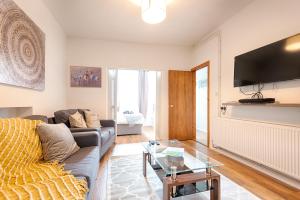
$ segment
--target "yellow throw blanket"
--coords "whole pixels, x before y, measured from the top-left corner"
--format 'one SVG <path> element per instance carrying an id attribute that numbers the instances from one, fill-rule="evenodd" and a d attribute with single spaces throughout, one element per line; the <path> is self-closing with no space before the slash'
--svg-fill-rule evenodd
<path id="1" fill-rule="evenodd" d="M 63 166 L 56 163 L 47 163 L 42 161 L 42 149 L 41 142 L 37 133 L 36 128 L 38 124 L 43 123 L 40 121 L 29 120 L 23 119 L 0 119 L 0 199 L 85 199 L 85 195 L 87 191 L 87 186 L 86 181 L 76 179 L 70 172 L 64 171 Z"/>

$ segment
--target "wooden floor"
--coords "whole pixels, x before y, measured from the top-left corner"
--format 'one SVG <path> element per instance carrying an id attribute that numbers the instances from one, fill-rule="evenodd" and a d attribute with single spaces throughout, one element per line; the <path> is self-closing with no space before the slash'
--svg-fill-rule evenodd
<path id="1" fill-rule="evenodd" d="M 270 200 L 300 200 L 300 191 L 285 185 L 276 180 L 253 169 L 244 165 L 217 152 L 207 148 L 200 144 L 194 141 L 184 141 L 185 149 L 190 153 L 194 154 L 192 153 L 196 150 L 206 153 L 211 157 L 219 161 L 225 165 L 220 167 L 217 171 L 258 196 L 263 199 Z M 107 163 L 112 153 L 113 148 L 118 148 L 113 146 L 106 155 L 102 159 L 100 165 L 96 187 L 93 193 L 93 199 L 105 200 L 106 195 L 107 177 L 108 167 Z M 142 135 L 132 135 L 130 136 L 119 136 L 116 141 L 116 144 L 136 143 L 141 142 L 148 141 L 148 138 Z"/>

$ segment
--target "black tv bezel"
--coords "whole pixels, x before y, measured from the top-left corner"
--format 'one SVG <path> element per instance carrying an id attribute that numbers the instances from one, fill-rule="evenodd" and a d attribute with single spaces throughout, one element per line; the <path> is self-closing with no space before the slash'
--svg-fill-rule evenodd
<path id="1" fill-rule="evenodd" d="M 238 87 L 251 86 L 261 84 L 268 83 L 272 83 L 288 81 L 295 80 L 300 80 L 300 77 L 298 77 L 287 79 L 279 79 L 275 81 L 264 81 L 252 83 L 244 84 L 236 84 L 235 74 L 236 72 L 236 59 L 239 57 L 249 53 L 254 52 L 258 50 L 262 49 L 268 46 L 276 44 L 287 40 L 288 39 L 298 35 L 300 35 L 300 33 L 294 35 L 280 40 L 260 47 L 247 52 L 236 56 L 234 58 L 234 71 L 233 82 L 234 88 Z"/>

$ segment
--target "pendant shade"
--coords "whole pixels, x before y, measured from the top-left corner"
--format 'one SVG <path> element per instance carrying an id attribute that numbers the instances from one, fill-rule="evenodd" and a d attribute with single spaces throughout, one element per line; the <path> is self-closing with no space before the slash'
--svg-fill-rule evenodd
<path id="1" fill-rule="evenodd" d="M 156 24 L 162 22 L 166 17 L 166 0 L 141 0 L 142 18 L 146 23 L 152 24 Z"/>
<path id="2" fill-rule="evenodd" d="M 286 51 L 300 51 L 300 34 L 298 34 L 292 37 L 287 40 L 286 47 L 285 46 Z"/>

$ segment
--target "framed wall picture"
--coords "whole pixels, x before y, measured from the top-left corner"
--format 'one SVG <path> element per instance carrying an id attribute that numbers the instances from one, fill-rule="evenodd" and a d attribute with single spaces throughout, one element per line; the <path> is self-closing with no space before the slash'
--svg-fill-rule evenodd
<path id="1" fill-rule="evenodd" d="M 1 8 L 0 15 L 0 83 L 34 89 L 37 90 L 44 90 L 45 86 L 45 36 L 43 32 L 12 0 L 0 0 L 0 7 Z"/>
<path id="2" fill-rule="evenodd" d="M 92 87 L 101 88 L 101 68 L 96 67 L 76 66 L 71 66 L 70 69 L 70 77 L 71 87 Z"/>

